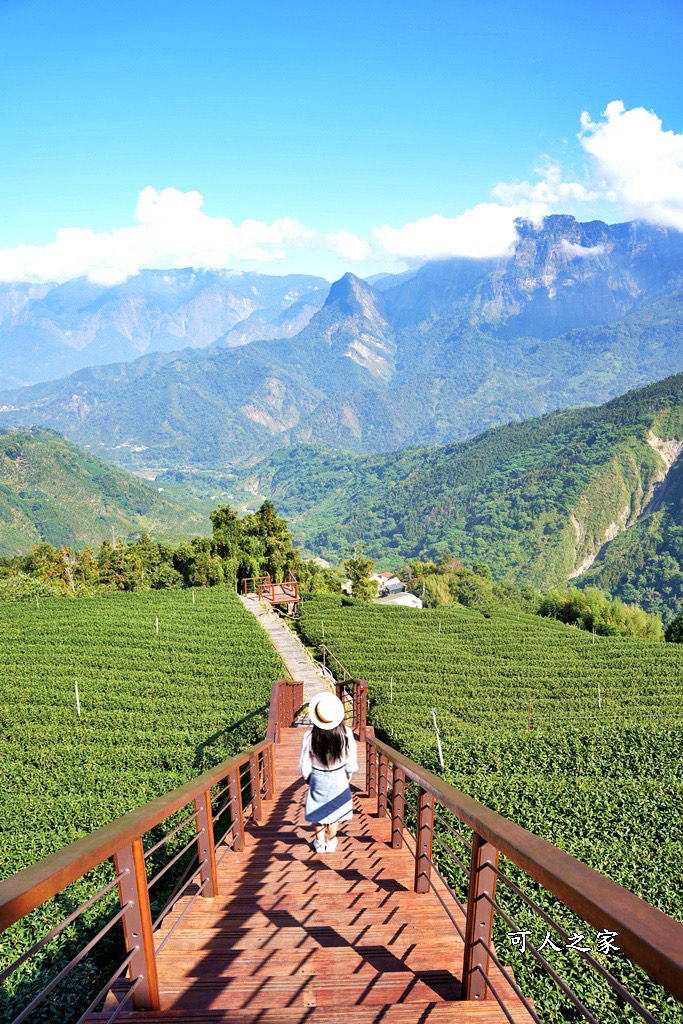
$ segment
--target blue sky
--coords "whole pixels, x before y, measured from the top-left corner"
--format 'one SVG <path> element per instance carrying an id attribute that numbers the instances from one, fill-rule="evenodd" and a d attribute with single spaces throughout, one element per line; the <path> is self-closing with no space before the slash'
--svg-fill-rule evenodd
<path id="1" fill-rule="evenodd" d="M 253 231 L 255 242 L 234 244 L 230 264 L 273 272 L 305 269 L 333 275 L 355 260 L 365 271 L 422 258 L 433 243 L 439 256 L 448 224 L 437 224 L 440 241 L 414 244 L 405 236 L 379 241 L 373 230 L 385 226 L 398 230 L 425 217 L 455 218 L 478 205 L 499 201 L 490 191 L 498 183 L 538 182 L 537 168 L 556 165 L 554 181 L 579 183 L 586 193 L 567 190 L 560 205 L 588 220 L 597 215 L 613 221 L 639 214 L 639 205 L 603 183 L 614 171 L 614 161 L 588 152 L 577 140 L 581 111 L 588 111 L 595 125 L 610 101 L 652 112 L 674 137 L 674 172 L 678 167 L 678 136 L 683 130 L 680 73 L 683 7 L 679 0 L 558 4 L 427 0 L 346 2 L 144 2 L 37 3 L 0 0 L 0 196 L 0 249 L 5 249 L 4 276 L 14 246 L 47 246 L 61 227 L 80 227 L 103 233 L 136 223 L 135 207 L 142 188 L 202 194 L 202 213 L 240 225 L 246 218 L 269 224 L 284 217 L 303 225 L 311 236 L 296 230 Z M 16 275 L 40 274 L 26 257 Z M 364 242 L 365 249 L 336 236 L 341 230 Z"/>

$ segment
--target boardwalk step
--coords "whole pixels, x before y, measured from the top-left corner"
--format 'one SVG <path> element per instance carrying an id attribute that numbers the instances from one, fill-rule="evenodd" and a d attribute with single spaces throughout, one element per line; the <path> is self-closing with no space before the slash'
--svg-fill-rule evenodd
<path id="1" fill-rule="evenodd" d="M 353 975 L 357 978 L 380 973 L 406 973 L 430 970 L 440 954 L 448 954 L 449 943 L 421 943 L 405 941 L 393 951 L 381 946 L 359 945 L 354 947 L 331 943 L 325 947 L 316 946 L 304 948 L 298 943 L 295 948 L 283 946 L 244 950 L 227 949 L 217 950 L 215 944 L 200 950 L 163 952 L 164 979 L 174 981 L 180 978 L 218 978 L 230 976 L 255 977 L 262 975 L 292 978 L 303 975 Z M 454 968 L 460 971 L 462 964 L 462 955 L 458 959 L 456 944 L 451 939 L 450 948 Z"/>
<path id="2" fill-rule="evenodd" d="M 489 1001 L 482 1003 L 416 1001 L 402 1004 L 382 1004 L 348 1007 L 313 1007 L 269 1008 L 244 1010 L 224 1009 L 184 1010 L 169 1009 L 160 1013 L 145 1011 L 144 1024 L 379 1024 L 479 1024 L 507 1024 L 507 1020 L 496 1003 Z M 140 1016 L 123 1012 L 116 1020 L 139 1024 Z M 89 1018 L 94 1022 L 104 1024 L 108 1016 L 97 1014 Z"/>
<path id="3" fill-rule="evenodd" d="M 174 979 L 164 976 L 160 993 L 161 1009 L 262 1009 L 299 1006 L 335 1006 L 378 1005 L 399 1002 L 438 1002 L 458 1000 L 460 996 L 460 984 L 451 972 L 426 970 L 415 972 L 405 971 L 375 972 L 372 976 L 344 975 L 324 976 L 300 975 L 292 977 L 283 977 L 260 974 L 255 977 L 229 976 L 210 979 L 204 978 Z M 119 997 L 127 988 L 124 982 L 118 992 Z M 116 1004 L 109 1002 L 110 1009 Z"/>

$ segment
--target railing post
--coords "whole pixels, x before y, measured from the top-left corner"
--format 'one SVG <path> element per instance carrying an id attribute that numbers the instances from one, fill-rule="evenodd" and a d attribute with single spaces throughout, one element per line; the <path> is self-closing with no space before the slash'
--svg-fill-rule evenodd
<path id="1" fill-rule="evenodd" d="M 366 788 L 369 798 L 375 798 L 377 795 L 377 752 L 375 747 L 370 743 L 366 742 Z"/>
<path id="2" fill-rule="evenodd" d="M 405 773 L 399 766 L 394 765 L 393 769 L 392 828 L 392 849 L 401 849 L 403 844 L 404 813 L 405 795 Z"/>
<path id="3" fill-rule="evenodd" d="M 276 787 L 276 770 L 275 766 L 276 760 L 276 747 L 275 743 L 271 743 L 269 751 L 271 799 L 275 799 Z"/>
<path id="4" fill-rule="evenodd" d="M 200 878 L 202 883 L 209 881 L 202 891 L 202 897 L 212 898 L 218 895 L 218 888 L 211 798 L 209 790 L 205 792 L 194 801 L 196 815 L 197 847 L 199 861 L 202 865 L 200 869 Z"/>
<path id="5" fill-rule="evenodd" d="M 127 872 L 118 884 L 121 907 L 128 905 L 122 921 L 127 952 L 136 951 L 128 968 L 131 980 L 141 977 L 141 982 L 133 995 L 133 1005 L 136 1010 L 160 1010 L 158 977 L 143 845 L 141 838 L 137 838 L 114 855 L 116 873 Z"/>
<path id="6" fill-rule="evenodd" d="M 462 998 L 466 1000 L 478 999 L 485 1000 L 489 991 L 483 976 L 488 977 L 490 957 L 484 944 L 491 946 L 494 909 L 490 900 L 495 900 L 496 881 L 499 850 L 473 831 L 465 935 Z"/>
<path id="7" fill-rule="evenodd" d="M 359 712 L 358 715 L 358 737 L 360 742 L 365 742 L 367 725 L 367 709 L 368 685 L 366 680 L 359 680 L 358 685 Z"/>
<path id="8" fill-rule="evenodd" d="M 234 843 L 233 847 L 235 851 L 242 851 L 244 848 L 244 823 L 240 768 L 236 767 L 229 772 L 228 777 L 228 787 L 229 797 L 231 801 L 231 816 L 234 827 Z"/>
<path id="9" fill-rule="evenodd" d="M 415 892 L 420 893 L 425 893 L 429 891 L 432 859 L 432 837 L 434 818 L 434 797 L 420 787 L 418 801 L 418 813 L 416 835 Z"/>
<path id="10" fill-rule="evenodd" d="M 261 796 L 260 776 L 258 762 L 258 752 L 254 752 L 250 757 L 249 764 L 251 789 L 253 806 L 253 814 L 255 822 L 261 822 L 263 817 L 262 813 Z"/>
<path id="11" fill-rule="evenodd" d="M 270 800 L 273 798 L 274 789 L 273 782 L 273 767 L 272 763 L 273 755 L 273 745 L 269 744 L 264 750 L 263 754 L 264 760 L 264 781 L 265 787 L 264 800 Z"/>
<path id="12" fill-rule="evenodd" d="M 377 813 L 379 817 L 384 817 L 387 813 L 388 768 L 388 758 L 384 753 L 380 753 L 379 760 L 378 797 Z"/>

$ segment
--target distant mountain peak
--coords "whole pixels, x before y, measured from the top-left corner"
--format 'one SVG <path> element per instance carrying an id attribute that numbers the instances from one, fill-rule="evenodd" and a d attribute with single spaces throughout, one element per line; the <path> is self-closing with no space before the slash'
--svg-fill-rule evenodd
<path id="1" fill-rule="evenodd" d="M 372 321 L 378 317 L 384 318 L 382 310 L 382 294 L 365 281 L 348 271 L 337 281 L 332 284 L 325 305 L 334 306 L 337 312 L 348 315 L 360 315 Z"/>

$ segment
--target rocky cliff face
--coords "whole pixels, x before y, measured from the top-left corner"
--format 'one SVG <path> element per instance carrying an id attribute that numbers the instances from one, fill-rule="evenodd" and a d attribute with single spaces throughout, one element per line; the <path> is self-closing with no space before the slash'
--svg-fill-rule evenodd
<path id="1" fill-rule="evenodd" d="M 492 329 L 506 337 L 532 336 L 546 339 L 576 328 L 612 323 L 660 295 L 668 294 L 683 284 L 683 233 L 640 223 L 609 225 L 598 221 L 582 224 L 569 215 L 547 217 L 540 228 L 525 222 L 518 223 L 519 239 L 512 256 L 494 260 L 455 259 L 426 264 L 407 283 L 401 280 L 392 288 L 383 282 L 389 318 L 395 329 L 458 312 L 472 325 Z"/>
<path id="2" fill-rule="evenodd" d="M 374 377 L 385 381 L 390 379 L 395 371 L 394 360 L 396 346 L 391 328 L 385 316 L 384 301 L 382 294 L 351 273 L 347 273 L 332 286 L 322 312 L 315 323 L 315 328 L 320 331 L 336 356 L 345 356 L 365 369 Z"/>

